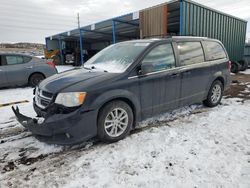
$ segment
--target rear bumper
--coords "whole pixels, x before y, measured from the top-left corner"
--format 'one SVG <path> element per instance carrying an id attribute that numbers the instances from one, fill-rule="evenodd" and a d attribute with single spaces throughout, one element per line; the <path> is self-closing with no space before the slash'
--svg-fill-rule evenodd
<path id="1" fill-rule="evenodd" d="M 225 91 L 229 89 L 231 85 L 232 81 L 232 76 L 231 78 L 230 72 L 226 77 L 226 79 L 224 85 L 224 89 Z"/>
<path id="2" fill-rule="evenodd" d="M 13 112 L 15 113 L 16 117 L 20 124 L 21 124 L 36 136 L 40 140 L 45 142 L 54 144 L 67 145 L 79 143 L 87 140 L 97 135 L 97 129 L 96 122 L 97 112 L 93 111 L 83 112 L 79 109 L 75 111 L 68 114 L 56 114 L 44 119 L 44 121 L 40 124 L 38 119 L 28 117 L 20 113 L 18 107 L 16 109 L 12 107 Z"/>

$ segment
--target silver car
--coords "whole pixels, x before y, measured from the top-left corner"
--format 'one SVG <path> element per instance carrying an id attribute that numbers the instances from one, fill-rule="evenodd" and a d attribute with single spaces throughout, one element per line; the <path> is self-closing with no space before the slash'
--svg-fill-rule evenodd
<path id="1" fill-rule="evenodd" d="M 55 66 L 52 62 L 46 62 L 46 60 L 26 55 L 16 54 L 4 53 L 0 53 L 0 88 L 3 87 L 21 86 L 29 84 L 29 85 L 33 87 L 37 85 L 40 81 L 52 75 L 57 73 Z"/>

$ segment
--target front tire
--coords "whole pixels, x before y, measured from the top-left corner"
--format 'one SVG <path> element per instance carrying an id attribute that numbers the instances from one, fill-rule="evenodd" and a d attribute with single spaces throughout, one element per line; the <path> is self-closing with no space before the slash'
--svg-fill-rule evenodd
<path id="1" fill-rule="evenodd" d="M 103 107 L 100 111 L 98 118 L 98 137 L 101 141 L 106 142 L 115 142 L 120 140 L 124 138 L 130 133 L 133 123 L 134 119 L 133 112 L 130 106 L 126 103 L 122 101 L 112 101 Z"/>
<path id="2" fill-rule="evenodd" d="M 214 81 L 210 88 L 209 92 L 208 93 L 207 99 L 204 102 L 203 100 L 204 105 L 209 107 L 213 107 L 217 106 L 220 102 L 223 95 L 223 92 L 224 88 L 222 82 L 218 80 Z"/>

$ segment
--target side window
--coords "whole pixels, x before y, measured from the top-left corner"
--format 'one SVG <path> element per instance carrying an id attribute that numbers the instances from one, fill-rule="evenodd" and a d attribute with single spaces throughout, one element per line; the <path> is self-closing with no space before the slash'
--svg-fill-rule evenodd
<path id="1" fill-rule="evenodd" d="M 158 71 L 169 69 L 175 67 L 175 57 L 173 51 L 172 45 L 169 43 L 165 44 L 163 44 L 156 47 L 149 52 L 146 56 L 142 62 L 142 67 L 143 65 L 144 69 L 143 73 L 157 72 Z"/>
<path id="2" fill-rule="evenodd" d="M 180 63 L 182 66 L 194 64 L 204 62 L 204 53 L 200 42 L 179 42 L 177 43 L 179 52 Z"/>
<path id="3" fill-rule="evenodd" d="M 2 66 L 2 58 L 0 54 L 0 66 Z"/>
<path id="4" fill-rule="evenodd" d="M 25 63 L 29 63 L 27 62 L 31 61 L 32 57 L 27 56 L 23 56 L 23 62 Z"/>
<path id="5" fill-rule="evenodd" d="M 223 59 L 227 57 L 225 52 L 222 46 L 217 42 L 210 41 L 206 41 L 202 44 L 204 44 L 205 53 L 207 54 L 207 60 L 210 61 L 219 59 Z"/>
<path id="6" fill-rule="evenodd" d="M 7 56 L 9 55 L 4 56 L 6 57 L 6 61 L 7 65 L 11 65 L 20 64 L 24 63 L 23 60 L 22 56 L 11 55 Z"/>

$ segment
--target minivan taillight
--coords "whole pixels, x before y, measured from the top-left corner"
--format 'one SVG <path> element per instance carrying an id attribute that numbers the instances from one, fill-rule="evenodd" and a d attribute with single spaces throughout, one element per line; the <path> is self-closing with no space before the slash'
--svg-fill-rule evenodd
<path id="1" fill-rule="evenodd" d="M 50 66 L 50 67 L 55 68 L 55 64 L 52 62 L 50 61 L 46 63 Z"/>
<path id="2" fill-rule="evenodd" d="M 228 70 L 231 71 L 232 62 L 230 61 L 228 61 Z"/>

